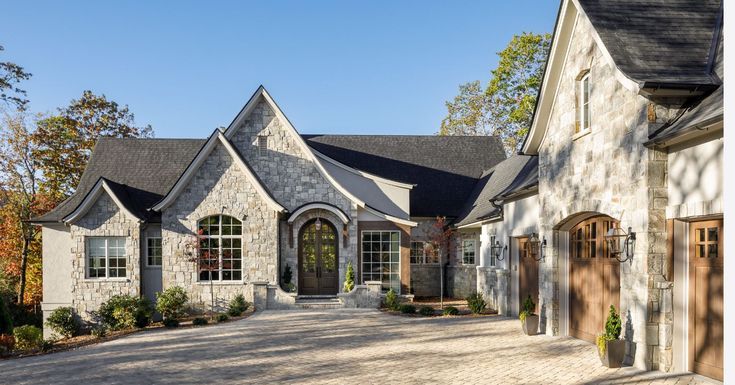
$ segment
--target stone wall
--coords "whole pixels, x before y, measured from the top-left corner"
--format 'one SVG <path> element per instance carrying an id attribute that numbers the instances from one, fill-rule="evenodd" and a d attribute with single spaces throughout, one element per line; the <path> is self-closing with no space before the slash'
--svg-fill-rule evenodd
<path id="1" fill-rule="evenodd" d="M 489 306 L 493 309 L 497 310 L 499 315 L 511 315 L 510 308 L 510 272 L 506 269 L 490 267 L 485 267 L 477 266 L 477 292 L 481 293 Z"/>
<path id="2" fill-rule="evenodd" d="M 454 298 L 464 298 L 477 292 L 477 273 L 475 265 L 450 265 L 446 267 L 446 287 L 445 289 L 448 296 Z"/>
<path id="3" fill-rule="evenodd" d="M 193 304 L 207 309 L 210 305 L 210 286 L 208 281 L 199 281 L 196 266 L 184 253 L 186 244 L 194 240 L 198 221 L 208 216 L 221 214 L 231 216 L 242 221 L 243 274 L 242 281 L 230 281 L 214 282 L 215 308 L 223 309 L 231 298 L 245 291 L 245 284 L 256 281 L 277 282 L 278 224 L 277 214 L 265 202 L 248 180 L 222 144 L 217 144 L 208 157 L 173 204 L 162 212 L 162 233 L 163 253 L 162 276 L 164 289 L 175 285 L 181 286 L 189 292 Z"/>
<path id="4" fill-rule="evenodd" d="M 81 318 L 86 321 L 92 321 L 91 312 L 97 310 L 102 303 L 108 300 L 111 296 L 119 294 L 140 295 L 141 280 L 140 271 L 140 226 L 136 219 L 127 217 L 118 207 L 107 193 L 103 192 L 96 202 L 85 215 L 70 227 L 72 266 L 71 286 L 72 304 Z M 86 250 L 88 237 L 125 237 L 126 267 L 126 278 L 87 278 L 87 265 Z"/>
<path id="5" fill-rule="evenodd" d="M 440 266 L 437 264 L 411 264 L 411 294 L 417 297 L 436 297 L 440 295 Z"/>
<path id="6" fill-rule="evenodd" d="M 660 354 L 670 348 L 663 346 L 659 352 L 659 326 L 671 323 L 659 314 L 659 305 L 666 240 L 664 221 L 666 202 L 666 155 L 643 147 L 648 134 L 676 112 L 676 107 L 655 106 L 655 114 L 649 113 L 649 101 L 624 87 L 616 78 L 615 69 L 595 44 L 591 23 L 581 14 L 576 24 L 553 109 L 549 118 L 549 127 L 539 151 L 540 159 L 539 171 L 540 225 L 541 235 L 553 242 L 540 266 L 540 305 L 544 311 L 541 322 L 547 334 L 558 335 L 561 327 L 560 284 L 566 274 L 566 246 L 559 244 L 569 239 L 558 232 L 566 221 L 578 221 L 580 215 L 596 213 L 617 218 L 624 229 L 630 226 L 638 234 L 633 262 L 621 264 L 621 313 L 629 330 L 624 335 L 629 341 L 628 350 L 636 366 L 644 368 L 659 368 Z M 577 77 L 585 71 L 590 73 L 592 124 L 589 134 L 575 134 Z"/>

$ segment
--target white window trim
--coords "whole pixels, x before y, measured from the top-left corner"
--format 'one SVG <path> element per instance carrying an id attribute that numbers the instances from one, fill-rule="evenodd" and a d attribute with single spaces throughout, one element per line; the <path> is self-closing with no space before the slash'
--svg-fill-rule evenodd
<path id="1" fill-rule="evenodd" d="M 364 274 L 365 274 L 364 263 L 363 256 L 364 258 L 364 249 L 362 249 L 362 245 L 363 239 L 365 233 L 369 233 L 394 232 L 398 234 L 398 240 L 399 248 L 398 253 L 399 257 L 398 266 L 398 280 L 399 284 L 398 287 L 397 294 L 401 295 L 401 275 L 402 271 L 401 262 L 401 232 L 398 230 L 389 230 L 365 230 L 361 231 L 359 240 L 360 244 L 360 254 L 359 258 L 360 268 L 360 274 L 361 282 L 365 283 Z M 382 279 L 381 284 L 382 286 Z"/>
<path id="2" fill-rule="evenodd" d="M 494 235 L 490 235 L 490 250 L 489 248 L 490 254 L 490 267 L 496 267 L 497 265 L 497 259 L 495 255 L 495 248 L 496 236 Z"/>
<path id="3" fill-rule="evenodd" d="M 591 107 L 591 91 L 589 96 L 584 90 L 585 81 L 587 82 L 589 88 L 590 74 L 588 71 L 576 82 L 577 94 L 577 101 L 578 109 L 576 112 L 576 118 L 578 122 L 580 130 L 573 136 L 573 140 L 581 137 L 591 132 L 591 118 L 592 114 Z M 589 121 L 587 121 L 587 127 L 585 127 L 585 103 L 590 111 L 589 116 Z"/>
<path id="4" fill-rule="evenodd" d="M 475 239 L 463 239 L 462 242 L 460 252 L 460 256 L 459 261 L 461 265 L 468 265 L 468 266 L 477 264 L 477 240 Z M 465 263 L 464 253 L 465 249 L 465 243 L 468 243 L 466 242 L 470 242 L 472 243 L 473 255 L 473 263 Z"/>
<path id="5" fill-rule="evenodd" d="M 127 237 L 123 236 L 87 236 L 85 239 L 85 280 L 90 281 L 129 281 L 128 260 L 129 258 L 127 254 Z M 110 277 L 109 270 L 110 270 L 109 259 L 109 252 L 108 241 L 113 238 L 118 239 L 124 239 L 123 248 L 125 251 L 125 277 Z M 92 238 L 97 239 L 105 239 L 105 277 L 90 277 L 89 273 L 90 269 L 89 261 L 90 257 L 89 253 L 90 249 L 89 243 Z"/>
<path id="6" fill-rule="evenodd" d="M 438 261 L 436 262 L 427 262 L 427 261 L 430 256 L 426 254 L 426 247 L 427 241 L 419 240 L 412 240 L 411 243 L 411 252 L 413 252 L 413 244 L 416 243 L 421 243 L 422 245 L 421 250 L 422 254 L 416 257 L 420 258 L 420 262 L 410 262 L 411 265 L 439 265 Z M 410 257 L 415 257 L 411 255 L 410 255 Z"/>
<path id="7" fill-rule="evenodd" d="M 240 222 L 241 231 L 241 235 L 224 235 L 220 234 L 214 237 L 205 235 L 197 235 L 197 243 L 201 239 L 218 239 L 218 257 L 219 259 L 218 280 L 211 280 L 211 271 L 210 274 L 210 279 L 202 281 L 198 265 L 196 271 L 196 283 L 210 283 L 210 281 L 216 284 L 236 284 L 244 282 L 244 243 L 243 239 L 244 225 L 242 221 L 230 215 L 217 214 L 200 218 L 196 223 L 195 233 L 197 232 L 201 221 L 210 217 L 216 216 L 219 217 L 220 232 L 221 232 L 222 220 L 223 217 L 229 217 Z M 240 239 L 241 260 L 240 276 L 241 276 L 239 280 L 223 280 L 222 257 L 223 259 L 222 246 L 222 239 Z M 237 270 L 235 269 L 225 269 L 228 270 Z"/>
<path id="8" fill-rule="evenodd" d="M 162 262 L 163 258 L 162 253 L 162 237 L 158 236 L 154 236 L 150 237 L 146 237 L 145 251 L 146 249 L 145 256 L 145 263 L 146 267 L 157 268 L 161 268 L 162 266 Z M 153 265 L 149 264 L 149 258 L 151 257 L 149 253 L 150 251 L 150 247 L 148 242 L 151 240 L 157 240 L 161 240 L 161 264 L 157 265 Z"/>

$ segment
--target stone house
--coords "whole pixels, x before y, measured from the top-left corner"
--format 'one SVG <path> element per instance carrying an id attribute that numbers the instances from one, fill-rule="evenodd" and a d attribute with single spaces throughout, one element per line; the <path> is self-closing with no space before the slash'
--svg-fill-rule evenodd
<path id="1" fill-rule="evenodd" d="M 723 363 L 723 162 L 723 70 L 722 3 L 718 1 L 687 2 L 563 0 L 561 5 L 533 121 L 520 155 L 513 156 L 485 172 L 462 215 L 454 223 L 460 230 L 480 230 L 481 247 L 476 286 L 502 314 L 517 315 L 524 297 L 531 296 L 541 317 L 540 331 L 549 335 L 572 336 L 590 341 L 602 330 L 608 307 L 613 304 L 623 316 L 627 363 L 640 368 L 668 371 L 694 371 L 721 380 Z M 635 234 L 619 252 L 611 248 L 610 236 L 622 232 Z"/>
<path id="2" fill-rule="evenodd" d="M 427 255 L 425 242 L 438 216 L 457 217 L 482 172 L 506 158 L 498 138 L 484 137 L 299 135 L 265 89 L 261 86 L 225 130 L 216 130 L 206 139 L 99 139 L 75 193 L 49 213 L 34 220 L 43 227 L 44 316 L 59 306 L 72 306 L 85 319 L 113 294 L 143 295 L 155 302 L 155 293 L 174 285 L 185 287 L 193 303 L 207 307 L 212 280 L 218 307 L 222 307 L 235 295 L 242 292 L 252 302 L 263 289 L 268 301 L 261 305 L 274 308 L 294 306 L 301 299 L 326 296 L 334 300 L 342 289 L 348 262 L 354 267 L 358 284 L 376 282 L 385 290 L 392 288 L 402 295 L 439 295 L 439 260 Z M 460 271 L 451 275 L 457 289 L 448 287 L 450 295 L 461 296 L 475 291 L 475 255 L 479 255 L 479 235 L 462 260 L 451 255 L 447 269 Z M 192 255 L 203 255 L 213 271 L 192 260 Z M 282 280 L 286 268 L 292 271 L 291 285 Z"/>

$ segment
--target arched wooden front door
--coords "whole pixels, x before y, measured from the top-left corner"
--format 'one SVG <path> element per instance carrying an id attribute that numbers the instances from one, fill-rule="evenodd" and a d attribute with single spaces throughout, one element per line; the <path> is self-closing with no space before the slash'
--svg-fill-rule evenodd
<path id="1" fill-rule="evenodd" d="M 299 295 L 336 295 L 338 291 L 338 241 L 336 228 L 328 221 L 320 218 L 321 226 L 317 228 L 316 220 L 310 221 L 303 225 L 299 233 L 298 255 L 299 263 Z"/>
<path id="2" fill-rule="evenodd" d="M 618 222 L 608 216 L 601 216 L 582 221 L 571 230 L 569 250 L 570 269 L 569 290 L 569 329 L 570 335 L 593 343 L 597 334 L 604 329 L 604 324 L 611 304 L 620 312 L 620 266 L 618 260 L 611 256 L 604 238 L 607 231 Z"/>

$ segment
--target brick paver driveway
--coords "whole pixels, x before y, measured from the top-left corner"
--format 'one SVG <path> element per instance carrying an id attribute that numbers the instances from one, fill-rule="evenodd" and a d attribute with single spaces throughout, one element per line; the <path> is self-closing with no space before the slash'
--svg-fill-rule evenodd
<path id="1" fill-rule="evenodd" d="M 523 337 L 518 320 L 499 317 L 461 318 L 408 318 L 383 314 L 373 310 L 340 310 L 336 311 L 271 311 L 259 313 L 245 320 L 204 328 L 153 331 L 136 334 L 121 339 L 76 350 L 22 359 L 0 361 L 0 383 L 60 384 L 123 383 L 147 384 L 222 383 L 323 383 L 345 384 L 424 383 L 529 384 L 627 382 L 693 383 L 709 381 L 701 377 L 688 375 L 679 376 L 655 372 L 641 373 L 632 369 L 610 370 L 601 367 L 593 345 L 578 340 L 543 336 Z"/>

